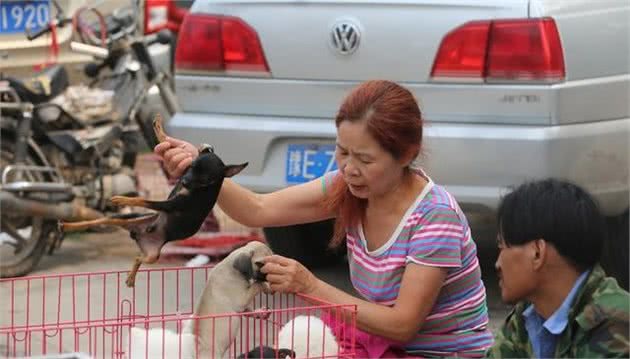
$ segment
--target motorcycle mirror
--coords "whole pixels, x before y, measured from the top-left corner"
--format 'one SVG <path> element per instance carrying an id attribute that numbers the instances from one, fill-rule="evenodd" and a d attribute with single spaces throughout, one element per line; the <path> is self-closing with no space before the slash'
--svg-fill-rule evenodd
<path id="1" fill-rule="evenodd" d="M 157 42 L 161 44 L 168 44 L 172 43 L 173 35 L 171 31 L 167 29 L 162 29 L 164 30 L 160 30 L 157 34 Z"/>

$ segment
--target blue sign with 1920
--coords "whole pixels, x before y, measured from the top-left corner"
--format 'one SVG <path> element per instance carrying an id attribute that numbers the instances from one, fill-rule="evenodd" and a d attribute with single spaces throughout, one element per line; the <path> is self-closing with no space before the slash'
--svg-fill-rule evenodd
<path id="1" fill-rule="evenodd" d="M 32 33 L 46 26 L 50 20 L 50 0 L 31 0 L 9 1 L 0 1 L 0 33 L 24 33 L 27 28 Z"/>

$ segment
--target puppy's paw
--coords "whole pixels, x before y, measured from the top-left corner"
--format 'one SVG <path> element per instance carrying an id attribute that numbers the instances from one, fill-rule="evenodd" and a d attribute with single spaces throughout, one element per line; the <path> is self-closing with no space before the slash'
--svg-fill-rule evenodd
<path id="1" fill-rule="evenodd" d="M 262 286 L 262 290 L 265 294 L 269 294 L 273 295 L 275 293 L 272 289 L 269 283 L 268 282 L 264 282 L 260 285 Z"/>
<path id="2" fill-rule="evenodd" d="M 132 288 L 135 286 L 135 275 L 129 274 L 126 279 L 125 283 L 127 287 Z"/>
<path id="3" fill-rule="evenodd" d="M 265 306 L 258 309 L 256 310 L 260 312 L 259 318 L 262 319 L 268 319 L 271 315 L 271 309 Z"/>
<path id="4" fill-rule="evenodd" d="M 271 312 L 269 308 L 265 306 L 263 306 L 252 311 L 246 316 L 248 316 L 252 318 L 261 319 L 265 319 L 265 320 L 269 318 L 271 314 Z"/>

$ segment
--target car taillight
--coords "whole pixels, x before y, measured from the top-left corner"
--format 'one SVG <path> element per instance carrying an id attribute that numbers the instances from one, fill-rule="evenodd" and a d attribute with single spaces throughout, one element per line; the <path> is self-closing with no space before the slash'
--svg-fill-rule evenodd
<path id="1" fill-rule="evenodd" d="M 164 29 L 169 29 L 177 34 L 183 18 L 187 11 L 178 7 L 176 2 L 171 0 L 145 0 L 144 28 L 145 34 L 154 33 Z"/>
<path id="2" fill-rule="evenodd" d="M 483 81 L 528 81 L 557 82 L 564 79 L 565 69 L 561 43 L 555 22 L 550 17 L 540 19 L 525 19 L 478 21 L 469 22 L 448 33 L 443 39 L 434 62 L 431 76 L 433 80 L 442 81 L 476 80 Z"/>
<path id="3" fill-rule="evenodd" d="M 187 70 L 200 71 L 231 71 L 270 72 L 257 34 L 254 29 L 242 20 L 235 17 L 200 14 L 187 14 L 180 29 L 175 58 L 175 67 L 177 71 Z"/>

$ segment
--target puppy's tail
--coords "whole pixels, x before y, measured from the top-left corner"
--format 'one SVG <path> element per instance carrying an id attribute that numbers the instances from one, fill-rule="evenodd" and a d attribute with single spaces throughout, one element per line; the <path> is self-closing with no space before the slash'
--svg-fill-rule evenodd
<path id="1" fill-rule="evenodd" d="M 153 121 L 153 126 L 154 132 L 158 141 L 159 142 L 163 142 L 166 140 L 167 136 L 163 129 L 162 123 L 163 123 L 161 114 L 157 113 Z"/>

